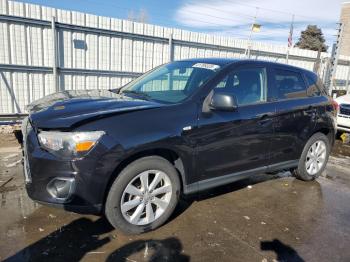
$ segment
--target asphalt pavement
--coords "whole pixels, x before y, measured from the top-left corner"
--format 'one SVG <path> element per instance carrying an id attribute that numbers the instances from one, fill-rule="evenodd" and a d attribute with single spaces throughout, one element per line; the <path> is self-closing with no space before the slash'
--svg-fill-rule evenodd
<path id="1" fill-rule="evenodd" d="M 166 261 L 329 261 L 350 261 L 350 145 L 342 145 L 339 140 L 323 175 L 313 182 L 304 182 L 297 180 L 288 172 L 272 175 L 262 174 L 194 196 L 182 199 L 175 213 L 165 225 L 155 231 L 137 236 L 128 236 L 112 228 L 104 218 L 76 214 L 40 205 L 30 200 L 25 192 L 21 160 L 20 148 L 13 138 L 6 136 L 0 143 L 0 260 L 9 261 Z"/>

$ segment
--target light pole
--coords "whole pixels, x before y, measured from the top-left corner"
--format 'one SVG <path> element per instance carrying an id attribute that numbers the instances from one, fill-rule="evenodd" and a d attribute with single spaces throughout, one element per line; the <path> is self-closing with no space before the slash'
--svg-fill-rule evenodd
<path id="1" fill-rule="evenodd" d="M 249 58 L 250 58 L 251 54 L 252 37 L 253 32 L 258 32 L 260 29 L 260 25 L 256 23 L 257 16 L 259 9 L 260 8 L 256 7 L 256 11 L 253 22 L 251 26 L 251 27 L 248 40 L 248 44 L 247 48 L 245 52 L 245 56 Z"/>

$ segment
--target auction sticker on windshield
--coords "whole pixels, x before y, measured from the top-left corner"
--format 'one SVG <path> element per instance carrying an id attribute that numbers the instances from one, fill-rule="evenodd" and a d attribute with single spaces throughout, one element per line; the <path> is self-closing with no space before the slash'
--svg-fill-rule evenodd
<path id="1" fill-rule="evenodd" d="M 217 71 L 220 67 L 219 65 L 207 63 L 197 63 L 192 66 L 193 67 L 198 68 L 209 69 L 207 70 Z"/>

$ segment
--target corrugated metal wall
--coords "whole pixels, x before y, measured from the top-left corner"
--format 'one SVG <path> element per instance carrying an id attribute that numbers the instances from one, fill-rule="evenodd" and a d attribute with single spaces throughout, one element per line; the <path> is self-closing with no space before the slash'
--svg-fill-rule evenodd
<path id="1" fill-rule="evenodd" d="M 36 99 L 40 98 L 57 90 L 72 89 L 103 89 L 114 88 L 125 84 L 138 75 L 170 60 L 169 43 L 169 37 L 172 33 L 173 55 L 174 60 L 198 57 L 218 57 L 237 58 L 244 57 L 244 52 L 248 44 L 246 40 L 206 34 L 111 18 L 23 3 L 4 0 L 0 0 L 0 114 L 18 113 L 25 112 L 25 105 Z M 252 58 L 282 62 L 286 62 L 287 47 L 257 42 L 252 43 Z M 312 70 L 317 57 L 317 52 L 292 48 L 289 57 L 289 64 Z M 341 66 L 337 71 L 337 78 L 346 79 L 349 66 Z M 56 19 L 55 27 L 56 37 L 51 27 L 52 16 Z M 53 67 L 57 68 L 58 72 L 57 82 L 53 76 Z M 55 50 L 54 41 L 55 37 L 57 48 L 57 59 L 55 59 Z M 321 65 L 320 71 L 321 75 L 325 69 Z M 326 57 L 327 53 L 321 56 Z"/>

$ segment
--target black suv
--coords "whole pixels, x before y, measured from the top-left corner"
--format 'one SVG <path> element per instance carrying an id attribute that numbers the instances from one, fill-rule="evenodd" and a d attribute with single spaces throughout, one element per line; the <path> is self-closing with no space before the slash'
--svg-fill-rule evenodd
<path id="1" fill-rule="evenodd" d="M 335 135 L 335 110 L 333 101 L 327 95 L 322 84 L 314 73 L 292 66 L 260 61 L 224 59 L 193 59 L 174 62 L 158 67 L 119 89 L 105 90 L 64 91 L 43 98 L 28 106 L 31 115 L 23 122 L 24 148 L 24 166 L 27 191 L 31 199 L 79 213 L 105 214 L 112 225 L 128 233 L 139 233 L 155 229 L 164 223 L 175 209 L 180 195 L 193 193 L 236 181 L 253 174 L 283 170 L 290 170 L 299 178 L 306 181 L 314 180 L 324 170 Z"/>

